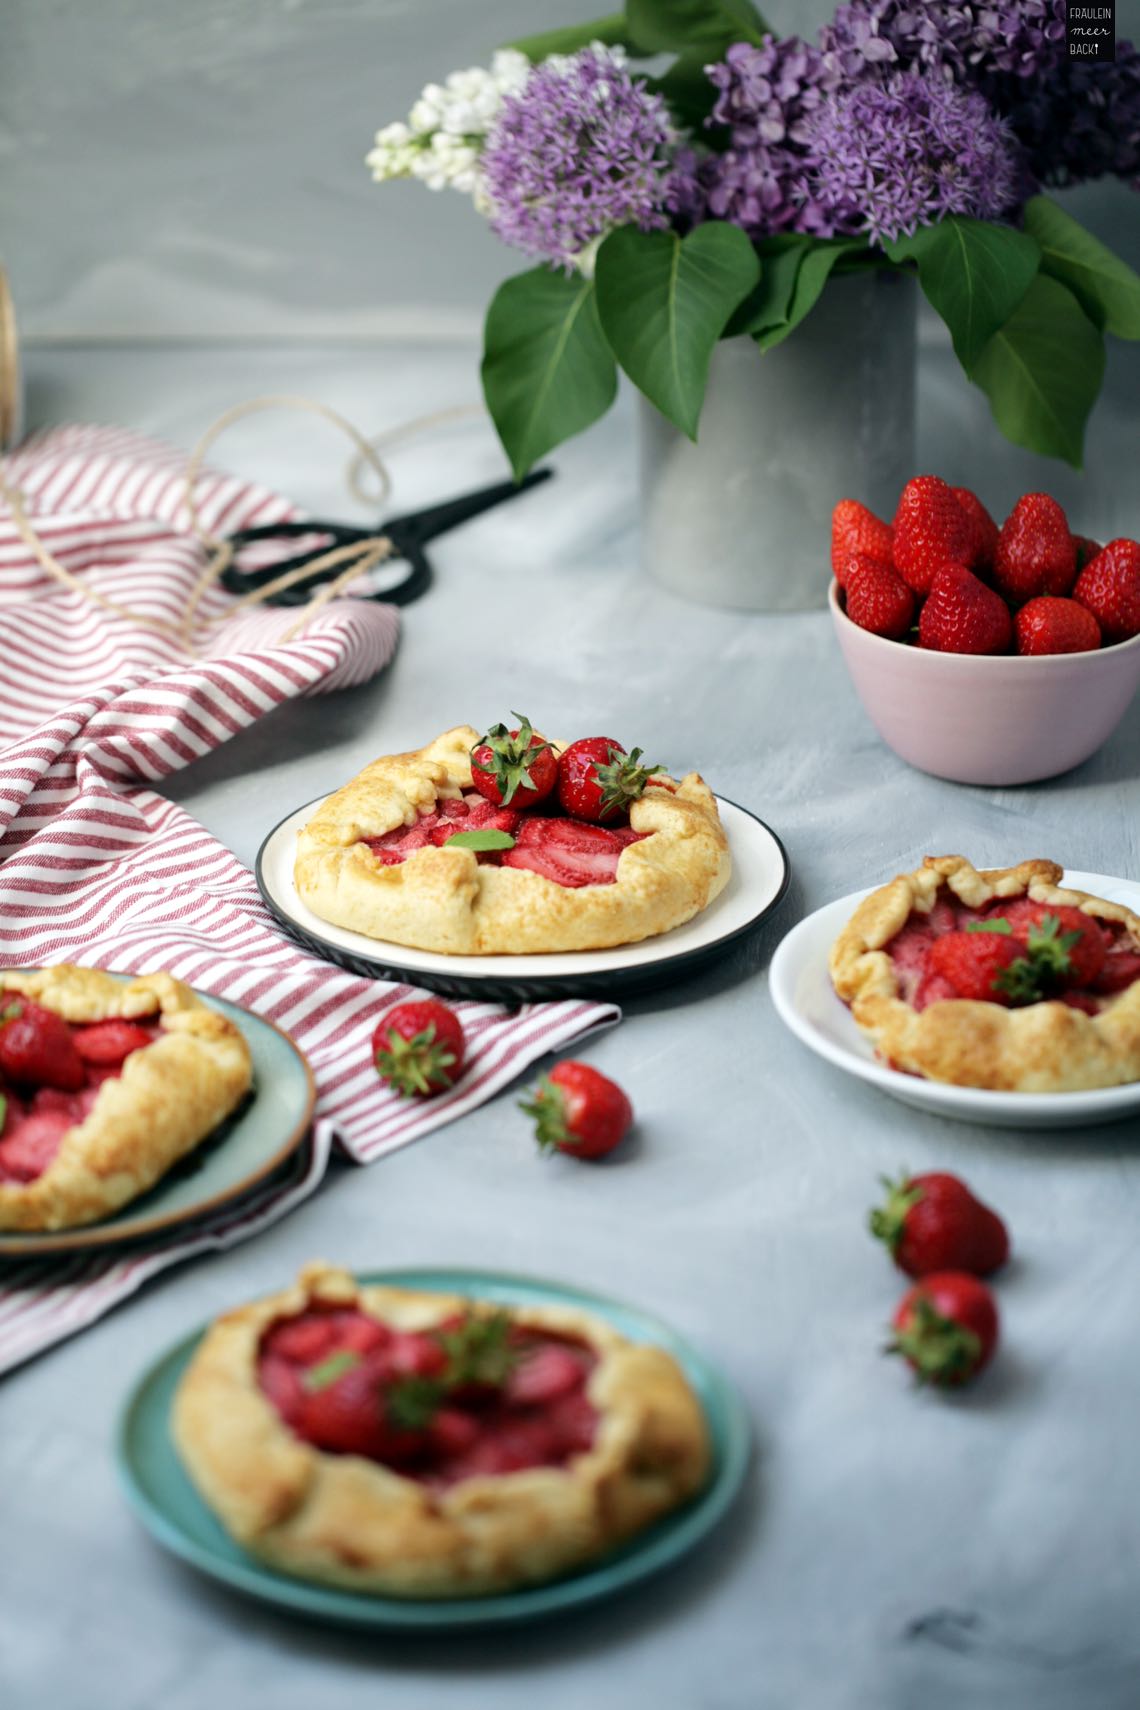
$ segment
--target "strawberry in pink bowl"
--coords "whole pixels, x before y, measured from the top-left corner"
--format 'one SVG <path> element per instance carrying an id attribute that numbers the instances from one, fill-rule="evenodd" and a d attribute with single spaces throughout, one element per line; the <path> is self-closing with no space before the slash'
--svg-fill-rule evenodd
<path id="1" fill-rule="evenodd" d="M 1024 494 L 1000 529 L 976 495 L 930 475 L 909 481 L 890 525 L 851 500 L 839 501 L 833 518 L 831 609 L 837 639 L 863 706 L 879 734 L 908 764 L 953 781 L 986 785 L 1022 784 L 1062 773 L 1086 760 L 1113 734 L 1140 685 L 1140 544 L 1119 538 L 1104 545 L 1071 533 L 1063 510 L 1048 494 Z"/>

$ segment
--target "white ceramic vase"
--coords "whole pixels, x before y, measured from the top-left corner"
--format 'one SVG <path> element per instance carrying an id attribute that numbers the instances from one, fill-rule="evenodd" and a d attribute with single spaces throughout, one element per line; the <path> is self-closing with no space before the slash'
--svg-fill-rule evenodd
<path id="1" fill-rule="evenodd" d="M 830 510 L 839 497 L 855 497 L 889 519 L 905 481 L 914 473 L 916 294 L 913 278 L 885 270 L 833 278 L 809 316 L 782 344 L 763 354 L 749 337 L 723 341 L 714 352 L 698 441 L 694 444 L 642 399 L 641 404 L 642 556 L 650 576 L 687 598 L 712 605 L 772 612 L 824 607 L 828 596 Z"/>

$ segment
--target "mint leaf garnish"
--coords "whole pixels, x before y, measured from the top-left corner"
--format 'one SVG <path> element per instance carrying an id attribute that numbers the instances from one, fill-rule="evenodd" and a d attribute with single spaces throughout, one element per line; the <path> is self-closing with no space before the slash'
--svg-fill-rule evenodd
<path id="1" fill-rule="evenodd" d="M 308 1393 L 317 1393 L 331 1386 L 342 1376 L 360 1364 L 360 1355 L 350 1350 L 341 1350 L 310 1368 L 303 1374 L 302 1385 Z"/>
<path id="2" fill-rule="evenodd" d="M 459 832 L 449 838 L 444 846 L 464 848 L 477 852 L 505 850 L 515 847 L 515 838 L 506 832 L 491 828 Z"/>

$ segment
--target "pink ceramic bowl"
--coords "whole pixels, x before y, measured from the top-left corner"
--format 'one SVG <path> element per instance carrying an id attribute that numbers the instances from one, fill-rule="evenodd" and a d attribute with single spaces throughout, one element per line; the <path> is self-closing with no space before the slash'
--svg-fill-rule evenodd
<path id="1" fill-rule="evenodd" d="M 839 585 L 833 581 L 828 599 L 839 644 L 862 704 L 879 734 L 899 756 L 917 768 L 952 781 L 993 786 L 1027 783 L 1063 773 L 1090 757 L 1120 723 L 1140 683 L 1140 638 L 1092 652 L 1031 657 L 958 655 L 925 650 L 881 638 L 856 626 L 841 609 Z"/>

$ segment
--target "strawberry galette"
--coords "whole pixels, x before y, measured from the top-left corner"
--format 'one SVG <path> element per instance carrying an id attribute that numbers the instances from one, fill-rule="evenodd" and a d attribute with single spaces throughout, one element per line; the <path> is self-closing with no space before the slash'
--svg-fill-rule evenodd
<path id="1" fill-rule="evenodd" d="M 927 857 L 921 869 L 893 880 L 864 899 L 833 946 L 829 966 L 836 991 L 891 1066 L 932 1080 L 999 1091 L 1062 1092 L 1111 1086 L 1140 1080 L 1140 918 L 1123 906 L 1059 886 L 1064 869 L 1049 860 L 1029 860 L 1009 869 L 976 871 L 962 856 Z"/>
<path id="2" fill-rule="evenodd" d="M 65 964 L 29 973 L 0 971 L 0 1230 L 51 1231 L 86 1225 L 107 1217 L 150 1187 L 234 1111 L 252 1085 L 250 1053 L 241 1033 L 226 1017 L 200 1003 L 193 991 L 163 972 L 121 981 L 102 971 Z"/>
<path id="3" fill-rule="evenodd" d="M 452 729 L 421 750 L 378 759 L 324 802 L 299 835 L 294 877 L 300 897 L 320 918 L 377 939 L 449 954 L 521 954 L 603 948 L 642 940 L 677 927 L 704 909 L 724 888 L 732 865 L 715 798 L 697 773 L 675 780 L 608 738 L 587 738 L 567 746 L 544 739 L 522 718 L 513 730 L 497 725 L 481 739 L 471 726 Z"/>
<path id="4" fill-rule="evenodd" d="M 711 1458 L 704 1414 L 675 1359 L 659 1348 L 631 1343 L 600 1318 L 567 1306 L 494 1307 L 456 1295 L 360 1285 L 344 1271 L 318 1263 L 305 1267 L 294 1287 L 225 1315 L 207 1331 L 178 1389 L 172 1414 L 175 1444 L 200 1493 L 241 1545 L 283 1572 L 368 1592 L 410 1597 L 456 1597 L 491 1593 L 550 1579 L 603 1555 L 697 1493 L 707 1478 Z"/>

